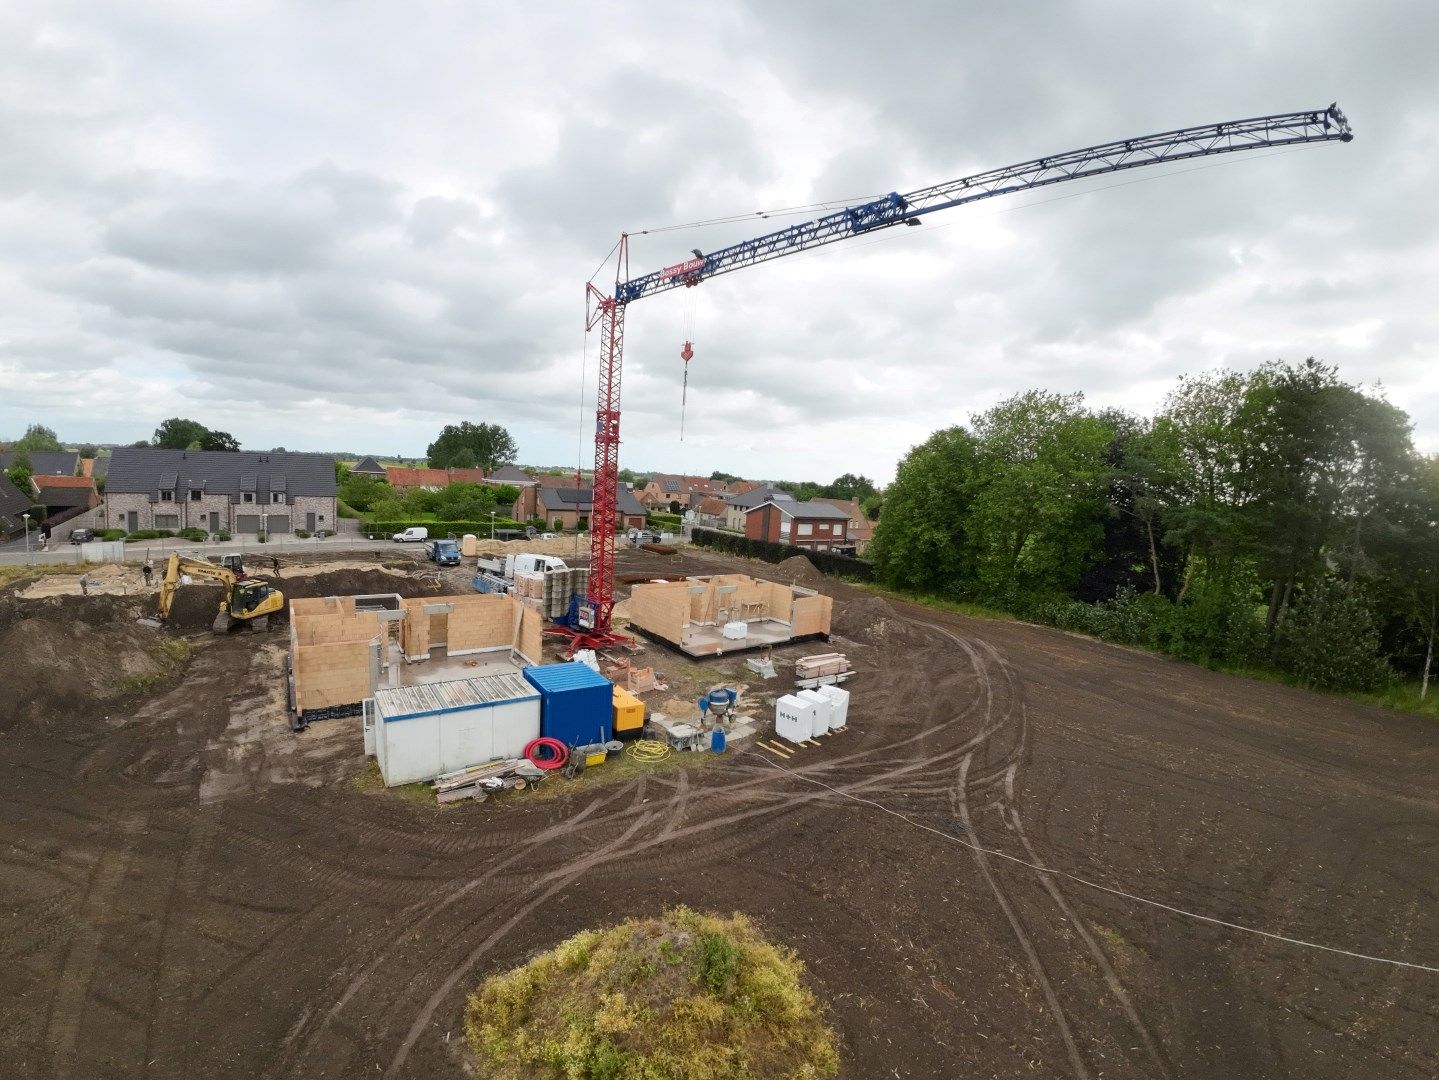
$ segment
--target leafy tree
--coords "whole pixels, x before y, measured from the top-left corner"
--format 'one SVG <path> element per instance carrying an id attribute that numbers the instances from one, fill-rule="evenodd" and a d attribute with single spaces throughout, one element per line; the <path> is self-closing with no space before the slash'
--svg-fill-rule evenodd
<path id="1" fill-rule="evenodd" d="M 496 424 L 463 422 L 457 425 L 446 425 L 436 439 L 427 447 L 427 460 L 431 468 L 476 467 L 491 472 L 503 465 L 513 463 L 517 455 L 517 446 L 505 428 Z M 463 450 L 470 450 L 474 464 L 467 466 L 455 466 L 455 459 Z"/>
<path id="2" fill-rule="evenodd" d="M 743 477 L 717 470 L 711 473 L 709 479 L 716 481 L 721 481 L 727 484 L 742 481 Z"/>
<path id="3" fill-rule="evenodd" d="M 59 451 L 63 448 L 54 430 L 37 423 L 28 426 L 23 436 L 13 444 L 12 449 L 16 450 L 37 451 Z"/>
<path id="4" fill-rule="evenodd" d="M 385 481 L 372 476 L 348 474 L 339 486 L 339 498 L 357 511 L 364 512 L 372 509 L 379 502 L 394 497 L 394 489 Z"/>
<path id="5" fill-rule="evenodd" d="M 209 451 L 237 451 L 241 449 L 239 442 L 229 433 L 216 430 L 207 431 L 200 441 L 199 449 Z"/>
<path id="6" fill-rule="evenodd" d="M 472 469 L 480 467 L 474 450 L 469 445 L 460 449 L 452 458 L 448 467 L 460 469 Z"/>
<path id="7" fill-rule="evenodd" d="M 980 479 L 977 465 L 979 450 L 976 440 L 963 427 L 952 427 L 936 433 L 911 451 L 898 465 L 895 482 L 887 489 L 884 514 L 879 520 L 869 552 L 881 580 L 891 585 L 926 592 L 964 594 L 972 584 L 974 577 L 974 546 L 965 526 Z"/>
<path id="8" fill-rule="evenodd" d="M 78 455 L 83 459 L 93 459 L 99 457 L 99 448 L 93 444 L 87 443 L 79 446 Z"/>
<path id="9" fill-rule="evenodd" d="M 1308 686 L 1323 689 L 1360 691 L 1373 690 L 1392 677 L 1392 670 L 1379 654 L 1379 634 L 1368 605 L 1359 597 L 1347 592 L 1339 581 L 1321 580 L 1307 591 L 1296 606 L 1292 617 L 1282 629 L 1278 643 L 1280 663 Z"/>
<path id="10" fill-rule="evenodd" d="M 201 441 L 208 433 L 208 428 L 196 421 L 175 417 L 165 421 L 158 426 L 153 435 L 151 441 L 154 447 L 166 449 L 188 449 L 192 447 L 199 448 Z"/>
<path id="11" fill-rule="evenodd" d="M 649 479 L 648 474 L 638 473 L 627 468 L 621 468 L 617 475 L 619 480 L 623 483 L 629 484 L 635 488 L 643 488 Z"/>
<path id="12" fill-rule="evenodd" d="M 978 546 L 977 574 L 987 594 L 1000 598 L 1045 588 L 1069 588 L 1076 582 L 1102 538 L 1109 470 L 1106 455 L 1114 434 L 1105 422 L 1083 411 L 1082 395 L 1061 395 L 1034 390 L 1011 398 L 973 419 L 982 483 L 976 490 L 966 528 Z"/>
<path id="13" fill-rule="evenodd" d="M 846 473 L 837 478 L 822 490 L 822 497 L 829 498 L 860 501 L 876 494 L 877 490 L 872 481 L 865 476 Z"/>

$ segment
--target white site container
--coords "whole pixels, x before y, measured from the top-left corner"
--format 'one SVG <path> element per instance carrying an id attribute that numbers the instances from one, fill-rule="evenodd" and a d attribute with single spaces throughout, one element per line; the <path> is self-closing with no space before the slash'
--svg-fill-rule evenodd
<path id="1" fill-rule="evenodd" d="M 815 692 L 828 698 L 833 706 L 829 721 L 830 731 L 847 726 L 847 714 L 851 692 L 835 685 L 822 685 L 815 688 Z"/>
<path id="2" fill-rule="evenodd" d="M 795 695 L 786 695 L 777 699 L 775 721 L 776 735 L 792 743 L 802 743 L 811 738 L 814 732 L 816 705 L 811 701 L 806 701 Z"/>
<path id="3" fill-rule="evenodd" d="M 795 696 L 813 704 L 815 709 L 815 716 L 813 724 L 813 735 L 817 736 L 827 733 L 832 727 L 837 726 L 832 721 L 834 706 L 832 700 L 812 688 L 799 691 Z"/>
<path id="4" fill-rule="evenodd" d="M 744 640 L 748 635 L 748 630 L 747 623 L 743 621 L 730 621 L 723 624 L 722 634 L 725 639 L 732 640 Z"/>
<path id="5" fill-rule="evenodd" d="M 415 686 L 382 688 L 374 692 L 373 709 L 366 712 L 365 723 L 373 727 L 373 746 L 386 786 L 417 782 L 488 761 L 521 757 L 525 745 L 540 734 L 540 693 L 519 674 L 509 673 Z M 367 746 L 372 741 L 367 731 Z"/>

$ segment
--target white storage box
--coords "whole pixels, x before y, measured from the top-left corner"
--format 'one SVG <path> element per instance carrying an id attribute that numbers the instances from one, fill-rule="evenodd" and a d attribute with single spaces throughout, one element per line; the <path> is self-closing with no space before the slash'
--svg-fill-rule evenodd
<path id="1" fill-rule="evenodd" d="M 793 695 L 785 695 L 776 700 L 775 728 L 778 736 L 792 743 L 802 743 L 811 738 L 814 731 L 815 719 L 815 704 Z"/>
<path id="2" fill-rule="evenodd" d="M 747 624 L 743 621 L 732 621 L 724 624 L 722 634 L 725 639 L 732 640 L 744 640 L 748 635 Z"/>
<path id="3" fill-rule="evenodd" d="M 814 707 L 814 719 L 812 729 L 813 736 L 818 736 L 827 733 L 835 725 L 832 721 L 834 707 L 832 702 L 829 698 L 815 690 L 807 689 L 798 692 L 795 696 L 801 700 L 811 703 Z"/>
<path id="4" fill-rule="evenodd" d="M 838 686 L 832 685 L 823 685 L 816 688 L 814 692 L 822 695 L 829 699 L 832 707 L 829 723 L 830 730 L 846 727 L 847 723 L 847 714 L 850 696 L 850 692 Z"/>

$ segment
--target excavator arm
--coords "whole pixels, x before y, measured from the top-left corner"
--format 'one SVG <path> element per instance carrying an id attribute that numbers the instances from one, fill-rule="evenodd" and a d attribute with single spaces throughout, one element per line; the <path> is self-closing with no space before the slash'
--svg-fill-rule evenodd
<path id="1" fill-rule="evenodd" d="M 252 579 L 239 582 L 235 573 L 224 566 L 175 553 L 170 556 L 160 591 L 159 612 L 162 619 L 168 619 L 183 576 L 222 583 L 223 591 L 213 628 L 218 632 L 228 630 L 236 620 L 245 621 L 258 628 L 266 627 L 270 614 L 280 611 L 284 604 L 283 594 L 262 581 Z"/>

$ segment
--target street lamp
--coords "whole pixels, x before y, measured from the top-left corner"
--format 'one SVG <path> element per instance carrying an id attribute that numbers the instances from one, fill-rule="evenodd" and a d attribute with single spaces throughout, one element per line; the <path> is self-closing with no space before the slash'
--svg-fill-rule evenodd
<path id="1" fill-rule="evenodd" d="M 490 514 L 492 520 L 491 525 L 491 534 L 490 538 L 493 542 L 494 538 L 495 528 L 496 511 L 492 510 Z"/>
<path id="2" fill-rule="evenodd" d="M 30 555 L 30 551 L 29 536 L 28 537 L 30 515 L 27 511 L 21 514 L 24 522 L 25 538 L 25 547 L 28 563 Z"/>

